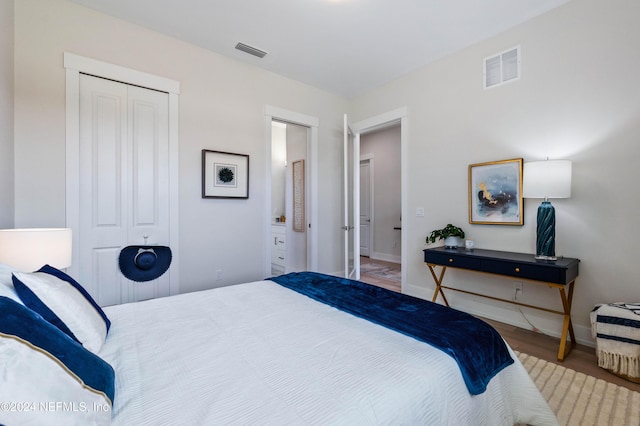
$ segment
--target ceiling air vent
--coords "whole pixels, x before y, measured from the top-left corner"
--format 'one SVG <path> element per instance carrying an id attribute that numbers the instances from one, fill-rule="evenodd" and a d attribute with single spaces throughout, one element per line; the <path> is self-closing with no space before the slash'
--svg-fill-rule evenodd
<path id="1" fill-rule="evenodd" d="M 252 55 L 261 58 L 262 58 L 268 53 L 261 50 L 243 43 L 239 42 L 235 47 L 236 49 Z"/>
<path id="2" fill-rule="evenodd" d="M 503 84 L 520 79 L 520 65 L 521 61 L 520 54 L 520 46 L 515 47 L 484 59 L 484 67 L 483 80 L 485 89 Z"/>

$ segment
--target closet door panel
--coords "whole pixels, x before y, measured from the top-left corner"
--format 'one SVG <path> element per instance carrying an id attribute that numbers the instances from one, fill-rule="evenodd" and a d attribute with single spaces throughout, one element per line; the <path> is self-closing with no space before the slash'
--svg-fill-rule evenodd
<path id="1" fill-rule="evenodd" d="M 126 279 L 119 271 L 118 260 L 120 250 L 128 245 L 156 244 L 168 245 L 169 239 L 168 101 L 168 94 L 82 74 L 80 80 L 80 256 L 80 280 L 101 306 L 110 305 L 169 295 L 170 285 L 168 276 L 146 283 L 137 283 Z"/>
<path id="2" fill-rule="evenodd" d="M 119 252 L 127 236 L 127 222 L 125 213 L 128 208 L 126 193 L 128 188 L 126 172 L 127 162 L 127 89 L 126 85 L 81 74 L 80 85 L 80 231 L 79 239 L 80 281 L 101 305 L 115 304 L 127 299 L 126 292 L 114 270 Z"/>
<path id="3" fill-rule="evenodd" d="M 128 238 L 130 244 L 151 244 L 168 245 L 170 237 L 169 232 L 169 165 L 168 151 L 169 147 L 168 132 L 168 94 L 151 90 L 130 86 L 128 90 L 129 134 L 129 156 L 131 160 L 130 177 L 131 182 Z M 142 300 L 170 295 L 170 283 L 168 274 L 150 283 L 130 283 L 132 300 Z"/>

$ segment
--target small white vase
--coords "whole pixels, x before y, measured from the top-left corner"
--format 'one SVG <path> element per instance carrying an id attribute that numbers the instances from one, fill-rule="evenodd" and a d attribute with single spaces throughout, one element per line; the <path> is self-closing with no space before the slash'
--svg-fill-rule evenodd
<path id="1" fill-rule="evenodd" d="M 447 248 L 457 248 L 459 244 L 459 238 L 454 236 L 450 236 L 450 237 L 445 238 L 444 242 L 444 246 Z"/>

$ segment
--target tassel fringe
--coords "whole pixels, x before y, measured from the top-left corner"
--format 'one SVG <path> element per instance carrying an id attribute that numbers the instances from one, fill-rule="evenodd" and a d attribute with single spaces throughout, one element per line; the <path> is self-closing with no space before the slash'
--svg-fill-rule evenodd
<path id="1" fill-rule="evenodd" d="M 627 376 L 632 379 L 640 380 L 640 360 L 636 357 L 627 356 L 618 353 L 614 353 L 598 350 L 598 366 L 619 375 Z"/>

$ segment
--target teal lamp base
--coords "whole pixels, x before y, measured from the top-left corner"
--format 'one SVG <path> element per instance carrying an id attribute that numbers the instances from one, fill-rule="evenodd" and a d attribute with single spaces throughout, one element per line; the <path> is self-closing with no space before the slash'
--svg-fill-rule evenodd
<path id="1" fill-rule="evenodd" d="M 557 258 L 555 254 L 555 210 L 551 203 L 545 200 L 540 205 L 537 212 L 537 223 L 536 246 L 536 259 L 552 260 L 556 260 Z"/>

